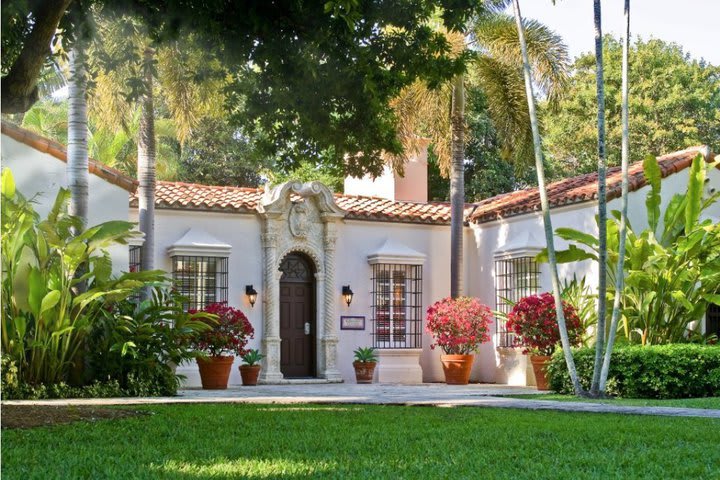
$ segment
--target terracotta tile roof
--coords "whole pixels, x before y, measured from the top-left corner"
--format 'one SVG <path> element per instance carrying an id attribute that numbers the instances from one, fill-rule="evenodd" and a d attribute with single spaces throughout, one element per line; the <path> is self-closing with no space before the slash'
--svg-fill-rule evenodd
<path id="1" fill-rule="evenodd" d="M 156 208 L 192 210 L 201 210 L 224 211 L 236 213 L 250 213 L 254 212 L 263 194 L 263 190 L 254 188 L 215 186 L 178 182 L 159 181 L 156 186 L 155 195 Z M 130 205 L 137 208 L 138 198 L 136 193 L 130 200 Z"/>
<path id="2" fill-rule="evenodd" d="M 44 153 L 54 156 L 64 162 L 67 162 L 67 152 L 66 147 L 57 142 L 41 136 L 28 130 L 5 121 L 2 121 L 1 128 L 2 133 L 12 138 L 17 141 Z M 132 193 L 137 189 L 138 182 L 134 179 L 113 168 L 107 166 L 90 158 L 89 160 L 89 172 L 99 177 Z"/>
<path id="3" fill-rule="evenodd" d="M 541 210 L 538 188 L 530 188 L 496 196 L 477 203 L 468 220 L 479 223 L 510 217 Z M 597 199 L 597 172 L 564 179 L 547 185 L 548 196 L 551 207 L 576 204 Z M 658 160 L 663 178 L 687 168 L 698 153 L 702 153 L 709 162 L 714 156 L 706 146 L 697 146 L 659 157 Z M 607 194 L 608 200 L 620 197 L 621 193 L 621 174 L 620 167 L 608 168 L 607 181 Z M 647 184 L 643 174 L 642 162 L 636 162 L 629 167 L 629 191 L 636 191 Z"/>
<path id="4" fill-rule="evenodd" d="M 160 182 L 156 184 L 156 208 L 223 211 L 237 213 L 254 213 L 263 194 L 263 189 L 236 187 L 213 186 L 176 182 Z M 365 196 L 335 195 L 336 204 L 347 212 L 346 218 L 360 220 L 402 222 L 407 223 L 448 224 L 450 220 L 450 207 L 448 203 L 436 202 L 427 203 L 403 201 L 394 201 L 382 198 Z M 137 195 L 132 195 L 130 202 L 131 207 L 137 207 Z"/>

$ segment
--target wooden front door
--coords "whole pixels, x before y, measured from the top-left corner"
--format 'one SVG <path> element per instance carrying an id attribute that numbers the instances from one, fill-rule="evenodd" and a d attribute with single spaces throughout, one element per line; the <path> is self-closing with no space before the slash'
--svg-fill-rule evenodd
<path id="1" fill-rule="evenodd" d="M 281 371 L 285 378 L 315 377 L 314 353 L 315 326 L 315 317 L 314 298 L 315 290 L 314 277 L 310 262 L 301 255 L 291 254 L 284 258 L 280 268 L 282 272 L 280 283 L 280 325 L 281 347 Z"/>

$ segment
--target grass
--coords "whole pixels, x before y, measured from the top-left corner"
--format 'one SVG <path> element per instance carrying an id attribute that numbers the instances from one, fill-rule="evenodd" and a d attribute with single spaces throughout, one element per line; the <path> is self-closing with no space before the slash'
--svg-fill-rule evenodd
<path id="1" fill-rule="evenodd" d="M 212 478 L 490 478 L 497 479 L 539 478 L 695 478 L 719 478 L 720 450 L 712 447 L 720 442 L 720 421 L 714 419 L 657 417 L 480 408 L 445 408 L 392 406 L 195 404 L 132 407 L 152 414 L 99 422 L 3 431 L 3 478 L 41 479 L 68 478 L 158 478 L 189 479 Z"/>
<path id="2" fill-rule="evenodd" d="M 506 395 L 506 397 L 513 398 L 535 400 L 547 400 L 573 402 L 582 402 L 603 403 L 611 405 L 641 406 L 680 407 L 706 409 L 720 409 L 720 397 L 691 398 L 683 399 L 668 399 L 664 400 L 652 399 L 625 399 L 621 398 L 605 399 L 594 399 L 580 398 L 573 395 L 549 394 L 518 394 L 516 395 Z"/>

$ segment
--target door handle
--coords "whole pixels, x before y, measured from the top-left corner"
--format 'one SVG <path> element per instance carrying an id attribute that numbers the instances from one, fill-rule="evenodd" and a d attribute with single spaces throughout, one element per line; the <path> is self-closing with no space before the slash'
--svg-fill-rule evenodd
<path id="1" fill-rule="evenodd" d="M 305 335 L 309 335 L 310 333 L 310 323 L 308 322 L 307 321 L 304 325 L 304 333 Z"/>

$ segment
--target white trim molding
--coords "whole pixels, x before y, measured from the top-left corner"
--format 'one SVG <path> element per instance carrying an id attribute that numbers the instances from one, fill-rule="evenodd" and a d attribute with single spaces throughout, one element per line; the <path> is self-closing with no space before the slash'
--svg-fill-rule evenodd
<path id="1" fill-rule="evenodd" d="M 382 245 L 375 251 L 367 256 L 367 260 L 370 265 L 377 264 L 390 264 L 413 265 L 423 265 L 425 261 L 426 255 L 398 242 L 391 238 L 386 238 Z"/>
<path id="2" fill-rule="evenodd" d="M 170 257 L 177 256 L 202 256 L 229 257 L 231 252 L 231 245 L 223 242 L 203 230 L 191 228 L 178 240 L 168 247 L 167 252 Z"/>

